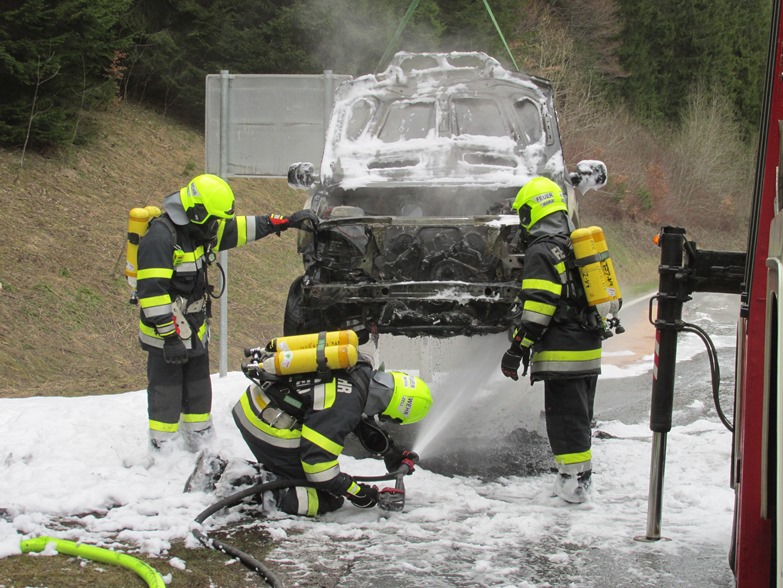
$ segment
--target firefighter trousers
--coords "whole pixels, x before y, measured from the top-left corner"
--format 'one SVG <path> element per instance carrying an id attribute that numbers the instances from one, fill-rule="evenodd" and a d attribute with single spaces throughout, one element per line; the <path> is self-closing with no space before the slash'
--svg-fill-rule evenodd
<path id="1" fill-rule="evenodd" d="M 212 393 L 208 352 L 188 359 L 187 363 L 180 365 L 166 363 L 162 350 L 150 349 L 148 353 L 147 373 L 148 379 L 147 395 L 150 436 L 153 445 L 161 445 L 177 435 L 181 419 L 185 434 L 196 434 L 211 430 L 211 411 Z"/>
<path id="2" fill-rule="evenodd" d="M 589 462 L 591 458 L 591 423 L 593 415 L 597 375 L 570 379 L 545 379 L 545 413 L 547 433 L 551 449 L 558 464 L 571 464 Z"/>

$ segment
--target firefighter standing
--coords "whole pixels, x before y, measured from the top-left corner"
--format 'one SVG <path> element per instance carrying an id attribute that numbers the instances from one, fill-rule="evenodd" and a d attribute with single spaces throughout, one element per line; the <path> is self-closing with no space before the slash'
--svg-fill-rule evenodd
<path id="1" fill-rule="evenodd" d="M 181 424 L 188 449 L 196 451 L 212 434 L 211 415 L 212 393 L 208 352 L 210 305 L 210 289 L 207 277 L 207 268 L 213 252 L 238 247 L 291 227 L 300 228 L 305 221 L 318 222 L 312 211 L 300 211 L 290 215 L 234 216 L 234 193 L 224 180 L 215 175 L 205 174 L 193 178 L 186 187 L 167 196 L 163 201 L 164 214 L 151 222 L 148 232 L 140 241 L 138 251 L 137 295 L 140 308 L 139 338 L 142 348 L 148 352 L 147 370 L 149 431 L 151 447 L 157 451 L 176 437 Z"/>
<path id="2" fill-rule="evenodd" d="M 554 489 L 556 495 L 569 502 L 587 501 L 591 482 L 591 425 L 597 380 L 601 370 L 601 353 L 603 329 L 588 320 L 586 314 L 587 303 L 578 273 L 573 264 L 574 255 L 570 237 L 573 228 L 567 216 L 567 206 L 561 188 L 554 182 L 542 176 L 525 183 L 512 206 L 519 214 L 523 239 L 527 240 L 520 298 L 522 312 L 511 346 L 502 358 L 501 371 L 507 377 L 518 380 L 517 371 L 522 363 L 524 377 L 530 366 L 531 382 L 544 380 L 546 425 L 549 442 L 558 469 Z"/>
<path id="3" fill-rule="evenodd" d="M 371 419 L 377 415 L 379 421 L 391 420 L 403 424 L 414 423 L 424 418 L 433 403 L 429 388 L 420 378 L 400 372 L 386 372 L 374 369 L 369 362 L 362 360 L 349 370 L 338 370 L 322 380 L 314 374 L 297 380 L 295 392 L 302 405 L 301 411 L 292 411 L 290 402 L 280 401 L 280 396 L 288 390 L 286 383 L 251 384 L 233 409 L 233 417 L 247 445 L 263 468 L 281 479 L 308 481 L 312 486 L 293 487 L 275 491 L 277 506 L 286 513 L 311 516 L 337 510 L 346 498 L 358 507 L 369 508 L 377 505 L 379 492 L 376 487 L 355 482 L 351 476 L 341 471 L 338 461 L 349 434 L 354 433 L 371 453 L 382 455 L 388 471 L 395 471 L 406 459 L 411 468 L 418 456 L 396 445 Z"/>

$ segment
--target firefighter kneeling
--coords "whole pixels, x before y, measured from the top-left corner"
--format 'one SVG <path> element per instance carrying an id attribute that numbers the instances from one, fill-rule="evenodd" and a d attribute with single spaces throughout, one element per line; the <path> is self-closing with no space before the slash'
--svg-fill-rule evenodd
<path id="1" fill-rule="evenodd" d="M 369 452 L 383 457 L 387 470 L 392 472 L 406 465 L 411 472 L 419 456 L 396 445 L 376 421 L 391 421 L 403 424 L 415 423 L 425 417 L 433 403 L 428 385 L 418 377 L 395 371 L 387 372 L 374 368 L 368 359 L 355 351 L 356 340 L 345 341 L 341 347 L 350 348 L 351 353 L 328 350 L 339 345 L 327 345 L 329 337 L 345 331 L 309 336 L 310 343 L 303 337 L 279 338 L 270 342 L 265 349 L 245 350 L 253 360 L 242 368 L 252 382 L 233 409 L 233 418 L 252 453 L 265 470 L 278 479 L 306 480 L 308 484 L 275 491 L 276 506 L 285 513 L 312 516 L 340 509 L 345 497 L 357 507 L 368 508 L 380 503 L 378 487 L 356 482 L 350 475 L 341 471 L 338 461 L 349 434 L 354 433 Z M 309 373 L 291 374 L 290 365 L 301 365 L 310 369 Z M 291 349 L 289 343 L 309 345 L 310 349 Z M 301 361 L 306 355 L 312 360 L 308 367 Z M 394 493 L 394 488 L 379 491 Z"/>

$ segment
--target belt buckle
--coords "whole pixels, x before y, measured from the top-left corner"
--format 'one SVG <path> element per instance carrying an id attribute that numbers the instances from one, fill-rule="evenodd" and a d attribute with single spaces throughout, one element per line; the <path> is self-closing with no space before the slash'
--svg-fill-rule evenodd
<path id="1" fill-rule="evenodd" d="M 279 429 L 292 429 L 296 424 L 296 420 L 290 415 L 283 410 L 268 405 L 261 413 L 262 420 L 270 426 Z M 274 416 L 269 416 L 268 410 L 272 415 Z"/>

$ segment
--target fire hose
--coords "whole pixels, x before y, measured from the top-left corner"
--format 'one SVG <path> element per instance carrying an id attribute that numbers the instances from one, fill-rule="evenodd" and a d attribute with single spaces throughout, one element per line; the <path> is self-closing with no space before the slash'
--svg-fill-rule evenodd
<path id="1" fill-rule="evenodd" d="M 395 480 L 395 488 L 382 488 L 378 494 L 378 507 L 385 511 L 400 512 L 404 509 L 405 499 L 404 476 L 411 474 L 418 459 L 406 458 L 396 470 L 380 476 L 353 476 L 354 480 L 360 482 L 375 482 L 391 480 Z M 211 538 L 199 528 L 193 528 L 192 533 L 196 539 L 206 547 L 217 550 L 237 559 L 249 569 L 255 572 L 274 588 L 281 588 L 285 585 L 265 564 L 252 556 L 222 541 Z M 315 487 L 308 480 L 274 480 L 252 486 L 232 494 L 207 508 L 193 520 L 201 526 L 207 518 L 222 509 L 237 505 L 246 498 L 274 490 L 291 487 Z"/>
<path id="2" fill-rule="evenodd" d="M 102 563 L 122 566 L 134 572 L 144 580 L 150 588 L 165 588 L 165 584 L 159 573 L 152 567 L 140 560 L 126 554 L 99 547 L 56 538 L 47 536 L 42 536 L 21 541 L 20 546 L 22 553 L 43 552 L 50 543 L 54 545 L 58 553 L 91 560 Z"/>

